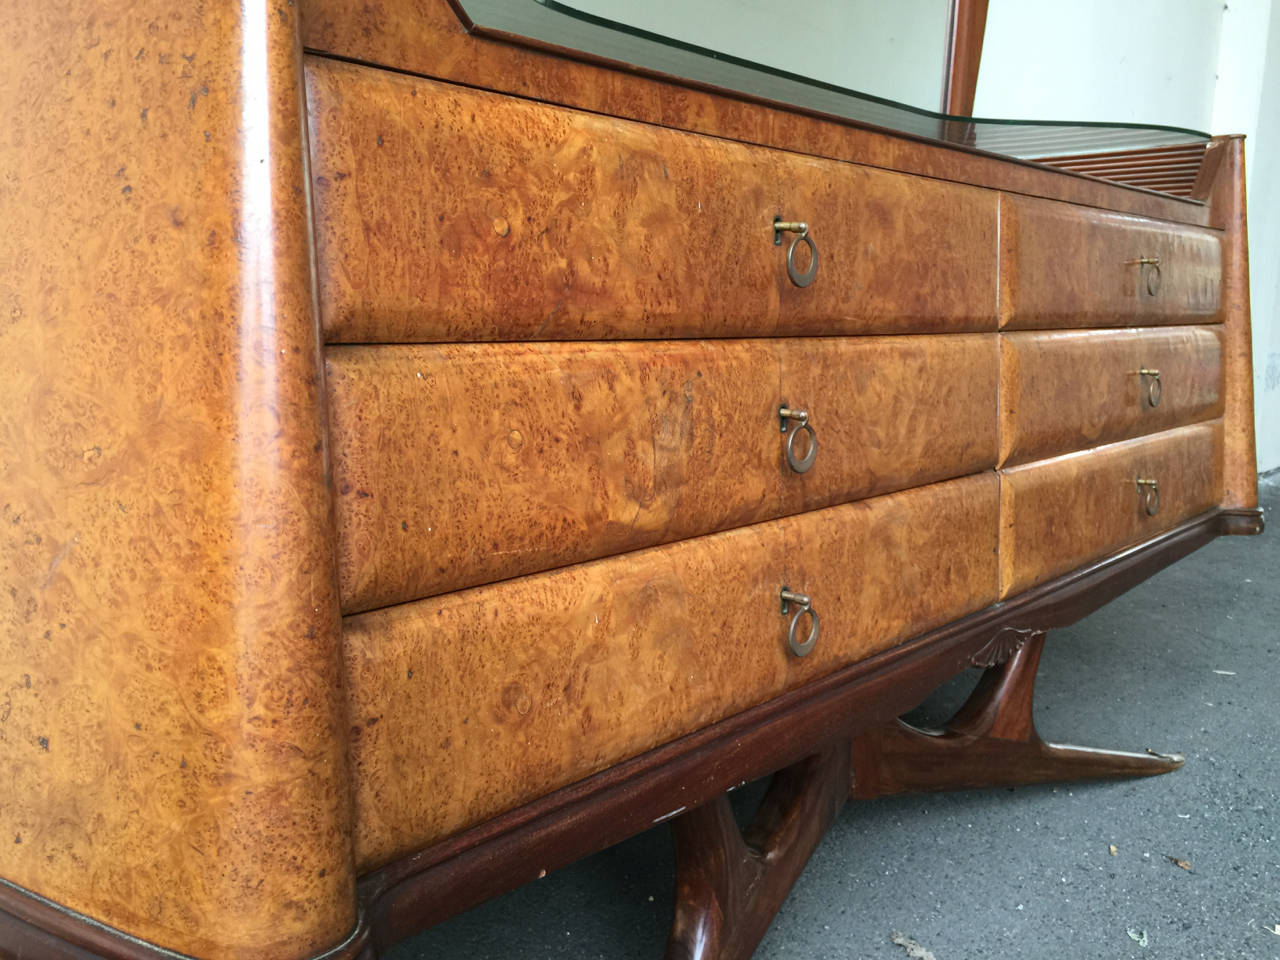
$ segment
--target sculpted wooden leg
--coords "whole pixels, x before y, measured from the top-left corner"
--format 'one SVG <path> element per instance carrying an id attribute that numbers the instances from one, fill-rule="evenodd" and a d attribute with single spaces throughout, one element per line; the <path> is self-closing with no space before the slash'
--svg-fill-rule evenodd
<path id="1" fill-rule="evenodd" d="M 733 960 L 750 957 L 811 854 L 846 800 L 849 778 L 849 746 L 847 742 L 776 773 L 757 815 L 744 832 L 738 829 L 726 794 L 672 821 L 677 863 L 676 915 L 666 955 L 669 960 Z"/>
<path id="2" fill-rule="evenodd" d="M 864 798 L 913 792 L 1023 785 L 1032 783 L 1147 776 L 1169 772 L 1183 765 L 1182 756 L 1123 752 L 1047 743 L 1036 733 L 1032 716 L 1034 682 L 1044 640 L 1044 633 L 1025 634 L 1012 641 L 1004 662 L 989 666 L 973 693 L 942 731 L 922 730 L 898 720 L 854 738 L 852 751 L 853 797 Z"/>

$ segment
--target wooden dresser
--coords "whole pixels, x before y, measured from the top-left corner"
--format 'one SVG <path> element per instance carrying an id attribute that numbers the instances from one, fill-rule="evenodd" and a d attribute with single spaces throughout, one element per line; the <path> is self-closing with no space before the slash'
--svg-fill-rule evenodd
<path id="1" fill-rule="evenodd" d="M 3 25 L 0 333 L 5 361 L 0 587 L 0 955 L 35 957 L 367 958 L 414 931 L 664 820 L 674 824 L 680 869 L 670 957 L 747 957 L 826 827 L 849 795 L 1165 772 L 1179 759 L 1042 744 L 1030 723 L 1031 685 L 1045 631 L 1071 622 L 1218 534 L 1258 532 L 1241 140 L 1212 140 L 1189 198 L 1181 198 L 786 108 L 473 32 L 447 0 L 49 4 L 23 1 Z M 945 734 L 916 731 L 894 719 L 968 666 L 988 672 Z M 780 770 L 745 840 L 728 813 L 725 790 Z"/>

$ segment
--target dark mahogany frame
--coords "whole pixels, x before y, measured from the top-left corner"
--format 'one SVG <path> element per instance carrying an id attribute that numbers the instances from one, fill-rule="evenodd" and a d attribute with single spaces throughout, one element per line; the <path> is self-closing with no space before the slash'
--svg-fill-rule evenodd
<path id="1" fill-rule="evenodd" d="M 941 105 L 942 111 L 952 116 L 967 117 L 972 115 L 988 10 L 988 0 L 953 0 L 951 13 L 950 36 L 945 74 L 946 82 Z"/>
<path id="2" fill-rule="evenodd" d="M 344 943 L 316 956 L 315 960 L 372 960 L 393 943 L 476 905 L 681 814 L 716 801 L 730 788 L 790 767 L 797 782 L 820 774 L 805 770 L 806 758 L 841 750 L 851 739 L 886 728 L 952 677 L 970 667 L 991 667 L 1016 654 L 1023 638 L 1070 625 L 1218 536 L 1257 534 L 1263 530 L 1262 510 L 1216 508 L 1154 539 L 1067 574 L 774 699 L 529 803 L 365 876 L 357 885 L 362 918 L 356 931 Z M 0 884 L 0 943 L 15 956 L 71 960 L 159 960 L 180 955 L 143 942 L 11 886 Z M 805 837 L 809 850 L 832 817 L 824 814 L 815 836 Z M 794 869 L 797 874 L 808 854 L 807 850 Z M 835 785 L 844 796 L 848 781 Z M 860 796 L 855 769 L 853 791 Z"/>

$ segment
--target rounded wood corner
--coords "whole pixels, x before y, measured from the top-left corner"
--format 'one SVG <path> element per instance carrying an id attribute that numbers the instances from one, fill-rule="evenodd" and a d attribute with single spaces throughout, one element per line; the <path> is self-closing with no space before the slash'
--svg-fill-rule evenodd
<path id="1" fill-rule="evenodd" d="M 143 940 L 63 906 L 31 891 L 0 879 L 0 957 L 30 957 L 42 960 L 192 960 L 189 956 Z M 366 913 L 361 909 L 354 928 L 341 942 L 298 960 L 378 960 L 379 954 Z"/>

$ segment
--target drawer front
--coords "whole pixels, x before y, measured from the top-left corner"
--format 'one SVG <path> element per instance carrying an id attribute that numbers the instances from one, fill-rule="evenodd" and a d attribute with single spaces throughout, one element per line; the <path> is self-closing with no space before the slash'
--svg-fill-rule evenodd
<path id="1" fill-rule="evenodd" d="M 1001 326 L 1022 329 L 1142 325 L 1214 321 L 1220 308 L 1221 246 L 1218 231 L 1112 213 L 1047 200 L 1001 195 Z"/>
<path id="2" fill-rule="evenodd" d="M 1222 416 L 1222 327 L 1208 326 L 1116 331 L 1025 332 L 1001 335 L 1001 462 L 1009 466 Z"/>
<path id="3" fill-rule="evenodd" d="M 839 339 L 333 347 L 326 354 L 342 599 L 349 613 L 614 554 L 991 468 L 996 462 L 997 343 L 995 334 Z M 811 468 L 800 474 L 785 464 L 785 449 L 796 427 L 780 432 L 779 406 L 805 409 L 819 446 Z M 802 429 L 791 450 L 798 461 L 809 448 Z"/>
<path id="4" fill-rule="evenodd" d="M 1014 595 L 1034 585 L 1152 537 L 1220 503 L 1222 490 L 1222 420 L 1214 420 L 1135 440 L 1131 440 L 1001 471 L 1001 564 L 1002 596 Z M 1139 480 L 1156 481 L 1156 488 L 1137 485 Z"/>
<path id="5" fill-rule="evenodd" d="M 997 194 L 989 191 L 820 160 L 329 61 L 311 60 L 307 70 L 320 306 L 325 336 L 331 342 L 611 339 L 995 330 Z M 808 223 L 820 257 L 815 280 L 802 289 L 789 280 L 785 261 L 795 235 L 772 229 L 775 219 Z M 793 263 L 803 271 L 809 253 L 801 242 Z"/>
<path id="6" fill-rule="evenodd" d="M 931 486 L 347 618 L 344 625 L 355 794 L 357 869 L 361 872 L 836 669 L 992 602 L 996 592 L 997 480 L 990 474 Z M 821 619 L 821 636 L 804 659 L 788 652 L 779 592 L 783 586 L 808 590 Z"/>

